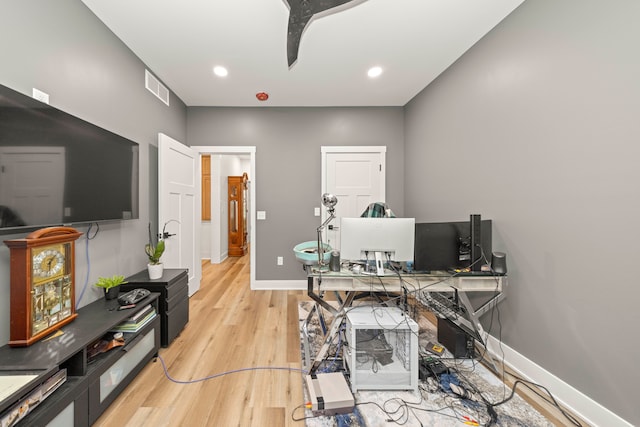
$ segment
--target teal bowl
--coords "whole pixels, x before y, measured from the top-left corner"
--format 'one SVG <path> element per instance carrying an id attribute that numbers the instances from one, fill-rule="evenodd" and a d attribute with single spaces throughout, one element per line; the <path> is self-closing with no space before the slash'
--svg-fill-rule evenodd
<path id="1" fill-rule="evenodd" d="M 308 241 L 296 245 L 293 249 L 296 259 L 300 262 L 306 265 L 318 265 L 318 245 L 317 241 Z M 324 262 L 328 263 L 330 259 L 332 249 L 330 245 L 326 243 L 322 243 L 324 252 L 323 257 Z"/>

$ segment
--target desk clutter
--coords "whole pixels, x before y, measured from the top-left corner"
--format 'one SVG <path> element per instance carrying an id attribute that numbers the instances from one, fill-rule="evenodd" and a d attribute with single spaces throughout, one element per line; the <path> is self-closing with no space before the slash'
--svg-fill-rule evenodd
<path id="1" fill-rule="evenodd" d="M 322 231 L 334 218 L 335 196 L 324 194 L 322 198 L 329 215 L 317 231 L 317 242 L 306 242 L 293 249 L 307 274 L 310 302 L 301 304 L 300 311 L 303 366 L 310 371 L 305 378 L 306 413 L 303 418 L 310 427 L 334 425 L 365 426 L 386 425 L 390 422 L 410 426 L 481 425 L 499 423 L 505 425 L 547 426 L 552 424 L 521 399 L 499 400 L 510 391 L 502 384 L 497 384 L 491 373 L 475 360 L 485 358 L 496 372 L 498 367 L 486 348 L 486 334 L 479 320 L 480 316 L 495 308 L 503 298 L 506 285 L 506 254 L 492 252 L 492 222 L 472 213 L 468 222 L 418 223 L 412 218 L 396 218 L 392 215 L 363 215 L 359 218 L 340 218 L 340 251 L 325 246 Z M 437 334 L 432 322 L 426 321 L 426 311 L 437 319 Z M 479 294 L 484 299 L 480 305 L 472 304 L 472 298 Z M 481 354 L 476 353 L 476 343 L 482 350 Z"/>
<path id="2" fill-rule="evenodd" d="M 431 313 L 412 304 L 407 315 L 398 307 L 383 307 L 374 299 L 358 301 L 347 314 L 329 353 L 314 375 L 319 377 L 331 373 L 342 378 L 333 377 L 331 386 L 322 396 L 322 388 L 316 387 L 310 396 L 305 380 L 304 401 L 308 403 L 304 412 L 306 427 L 320 427 L 340 425 L 369 427 L 393 425 L 401 425 L 411 427 L 432 426 L 487 425 L 492 421 L 499 426 L 554 426 L 551 422 L 517 395 L 501 404 L 493 406 L 510 394 L 510 388 L 501 382 L 481 362 L 483 354 L 474 353 L 474 358 L 455 358 L 456 342 L 441 343 L 441 323 L 434 323 Z M 320 319 L 313 314 L 317 308 L 314 302 L 302 302 L 299 306 L 299 316 L 302 334 L 302 361 L 312 359 L 322 347 L 324 335 Z M 341 380 L 352 393 L 352 400 L 345 396 Z M 326 409 L 318 406 L 318 393 L 326 403 Z M 335 400 L 331 389 L 334 385 L 340 392 Z M 327 313 L 323 322 L 330 323 L 333 315 Z M 294 414 L 295 419 L 303 418 L 300 411 Z M 332 305 L 338 307 L 339 303 L 333 300 Z M 394 376 L 386 375 L 392 371 L 396 372 Z"/>

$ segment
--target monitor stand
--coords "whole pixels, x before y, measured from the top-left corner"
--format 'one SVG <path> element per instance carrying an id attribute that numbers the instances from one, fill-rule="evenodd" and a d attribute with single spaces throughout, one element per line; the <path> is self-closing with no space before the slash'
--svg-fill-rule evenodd
<path id="1" fill-rule="evenodd" d="M 377 276 L 393 276 L 397 275 L 397 272 L 392 270 L 386 269 L 384 267 L 384 260 L 383 256 L 387 253 L 379 251 L 374 252 L 375 258 L 375 268 L 368 264 L 365 264 L 365 269 L 360 273 L 364 275 Z"/>
<path id="2" fill-rule="evenodd" d="M 385 275 L 384 268 L 384 262 L 382 256 L 382 252 L 376 250 L 375 255 L 375 261 L 376 271 L 378 276 L 383 276 Z"/>

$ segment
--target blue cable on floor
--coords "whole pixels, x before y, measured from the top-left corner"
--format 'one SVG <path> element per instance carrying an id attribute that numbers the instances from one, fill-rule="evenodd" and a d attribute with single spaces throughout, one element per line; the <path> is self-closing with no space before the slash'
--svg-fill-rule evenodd
<path id="1" fill-rule="evenodd" d="M 307 375 L 307 371 L 298 368 L 278 367 L 259 367 L 243 368 L 220 373 L 212 375 L 198 379 L 185 381 L 181 380 L 177 380 L 171 377 L 166 366 L 164 359 L 159 355 L 157 357 L 161 363 L 166 377 L 171 381 L 178 384 L 190 384 L 204 381 L 224 376 L 230 374 L 242 372 L 246 371 L 259 370 L 281 370 L 295 372 L 299 372 Z"/>

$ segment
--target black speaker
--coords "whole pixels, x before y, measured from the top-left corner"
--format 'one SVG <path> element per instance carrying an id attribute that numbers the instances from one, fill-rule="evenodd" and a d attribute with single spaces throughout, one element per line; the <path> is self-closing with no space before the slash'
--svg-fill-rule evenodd
<path id="1" fill-rule="evenodd" d="M 474 338 L 451 321 L 445 318 L 437 318 L 437 336 L 438 342 L 448 349 L 452 353 L 455 358 L 473 358 L 475 355 Z"/>
<path id="2" fill-rule="evenodd" d="M 470 255 L 471 271 L 480 271 L 484 261 L 482 258 L 482 249 L 481 244 L 482 240 L 481 227 L 481 215 L 477 214 L 472 214 L 470 217 Z"/>
<path id="3" fill-rule="evenodd" d="M 491 265 L 492 271 L 496 274 L 501 275 L 505 275 L 507 272 L 506 258 L 506 254 L 502 252 L 495 252 L 492 254 Z"/>

